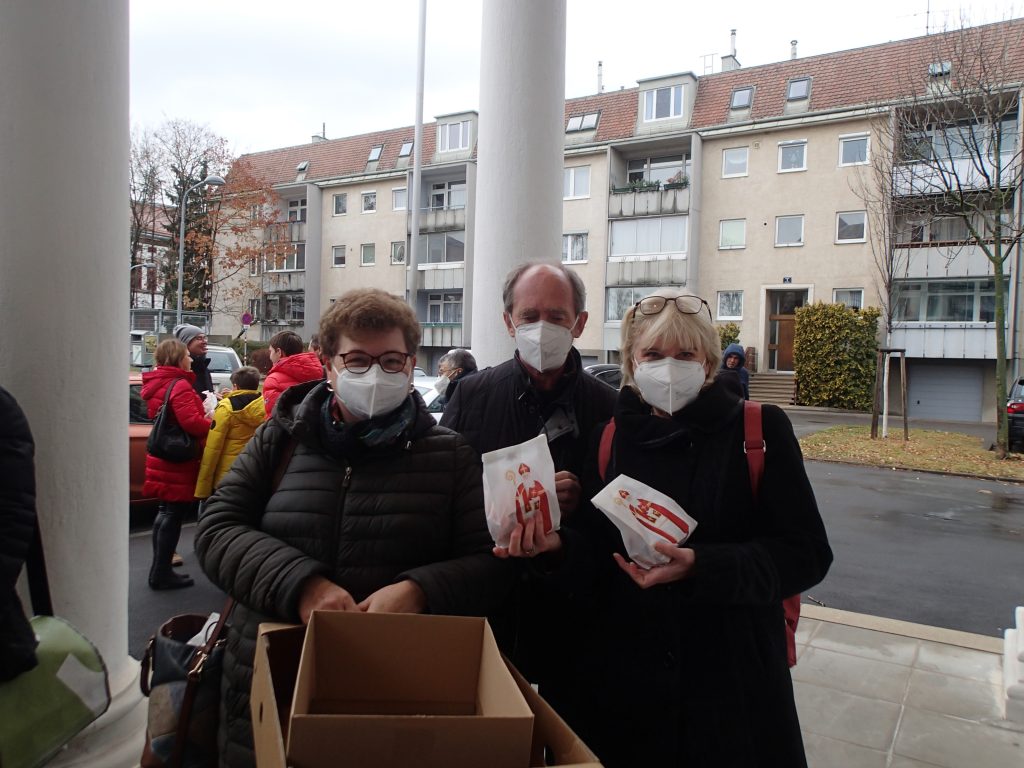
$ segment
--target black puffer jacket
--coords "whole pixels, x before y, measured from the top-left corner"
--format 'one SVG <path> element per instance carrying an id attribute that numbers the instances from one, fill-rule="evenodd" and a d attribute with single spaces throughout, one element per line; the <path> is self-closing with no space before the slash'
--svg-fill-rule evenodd
<path id="1" fill-rule="evenodd" d="M 417 417 L 393 448 L 365 450 L 345 461 L 327 454 L 320 430 L 324 403 L 332 394 L 325 381 L 299 384 L 282 394 L 272 419 L 260 427 L 208 501 L 197 531 L 196 550 L 202 567 L 211 580 L 238 600 L 227 642 L 221 714 L 221 764 L 235 767 L 253 765 L 249 696 L 257 627 L 263 621 L 298 622 L 301 587 L 309 576 L 320 574 L 348 590 L 357 602 L 388 584 L 410 578 L 423 589 L 432 614 L 485 615 L 508 592 L 514 572 L 507 562 L 493 558 L 483 510 L 481 463 L 473 449 L 459 436 L 436 425 L 416 393 Z M 273 496 L 270 486 L 291 441 L 295 448 Z"/>

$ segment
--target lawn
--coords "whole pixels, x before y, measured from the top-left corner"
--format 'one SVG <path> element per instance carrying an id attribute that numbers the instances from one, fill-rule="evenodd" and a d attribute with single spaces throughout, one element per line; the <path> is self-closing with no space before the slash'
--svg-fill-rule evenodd
<path id="1" fill-rule="evenodd" d="M 903 429 L 891 430 L 887 439 L 871 439 L 869 426 L 836 426 L 804 437 L 800 441 L 805 458 L 905 469 L 979 476 L 1024 482 L 1024 460 L 1021 455 L 1011 454 L 1006 460 L 999 460 L 981 438 L 951 432 L 911 429 L 908 441 L 903 441 Z"/>

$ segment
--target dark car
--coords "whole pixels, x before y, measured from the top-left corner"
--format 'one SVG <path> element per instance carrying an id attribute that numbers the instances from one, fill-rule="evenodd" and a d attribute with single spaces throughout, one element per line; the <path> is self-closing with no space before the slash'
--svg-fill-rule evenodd
<path id="1" fill-rule="evenodd" d="M 592 364 L 584 368 L 585 371 L 609 386 L 617 390 L 621 387 L 622 375 L 620 366 L 616 364 Z"/>
<path id="2" fill-rule="evenodd" d="M 1008 449 L 1015 452 L 1024 452 L 1024 377 L 1015 381 L 1010 388 L 1007 406 L 1008 430 Z"/>

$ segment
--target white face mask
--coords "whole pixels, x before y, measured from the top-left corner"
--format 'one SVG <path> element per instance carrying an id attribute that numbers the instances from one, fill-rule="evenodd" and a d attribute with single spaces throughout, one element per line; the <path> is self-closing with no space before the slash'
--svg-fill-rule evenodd
<path id="1" fill-rule="evenodd" d="M 359 419 L 368 419 L 378 415 L 392 411 L 402 404 L 410 392 L 410 376 L 404 372 L 394 373 L 384 372 L 376 362 L 365 372 L 357 375 L 346 369 L 336 370 L 335 398 L 350 412 Z"/>
<path id="2" fill-rule="evenodd" d="M 573 342 L 572 330 L 576 323 L 570 329 L 545 321 L 523 324 L 515 328 L 516 345 L 522 362 L 541 372 L 559 368 L 564 364 Z"/>
<path id="3" fill-rule="evenodd" d="M 694 361 L 682 361 L 672 358 L 665 358 L 655 361 L 638 362 L 634 360 L 634 379 L 644 400 L 649 404 L 669 414 L 673 414 L 695 400 L 706 380 L 705 364 Z"/>
<path id="4" fill-rule="evenodd" d="M 446 376 L 441 376 L 434 382 L 434 387 L 437 392 L 442 395 L 445 393 L 450 382 L 449 378 Z"/>

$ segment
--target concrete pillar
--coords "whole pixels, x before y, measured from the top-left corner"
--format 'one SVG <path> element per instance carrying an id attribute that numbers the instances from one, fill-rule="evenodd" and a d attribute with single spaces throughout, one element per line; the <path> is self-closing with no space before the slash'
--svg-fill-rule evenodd
<path id="1" fill-rule="evenodd" d="M 501 320 L 501 288 L 506 273 L 520 262 L 538 260 L 559 263 L 561 256 L 564 128 L 566 0 L 485 0 L 482 15 L 479 128 L 475 242 L 471 305 L 472 350 L 480 367 L 508 360 L 515 348 Z"/>
<path id="2" fill-rule="evenodd" d="M 128 541 L 128 303 L 129 293 L 128 212 L 128 0 L 95 0 L 57 3 L 34 0 L 3 0 L 0 9 L 0 263 L 0 378 L 25 409 L 35 438 L 38 507 L 55 613 L 72 622 L 96 644 L 107 664 L 113 701 L 109 712 L 78 737 L 49 765 L 126 766 L 137 764 L 143 743 L 145 705 L 138 689 L 138 665 L 127 649 Z"/>

